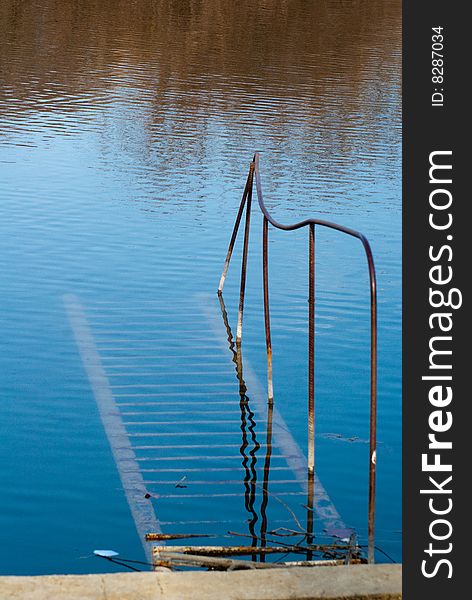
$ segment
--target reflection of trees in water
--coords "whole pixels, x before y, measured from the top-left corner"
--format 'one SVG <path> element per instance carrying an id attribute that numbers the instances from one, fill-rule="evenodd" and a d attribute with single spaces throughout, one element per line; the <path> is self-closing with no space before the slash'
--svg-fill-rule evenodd
<path id="1" fill-rule="evenodd" d="M 182 201 L 201 187 L 200 171 L 210 158 L 226 150 L 225 167 L 235 173 L 240 172 L 240 156 L 251 156 L 254 149 L 271 150 L 273 187 L 280 183 L 276 175 L 286 170 L 284 155 L 307 157 L 296 166 L 301 179 L 306 176 L 308 185 L 324 171 L 324 155 L 344 167 L 367 148 L 374 157 L 392 129 L 390 115 L 399 109 L 401 3 L 397 0 L 372 1 L 368 0 L 264 0 L 260 2 L 220 0 L 140 0 L 132 3 L 127 0 L 2 0 L 0 7 L 0 65 L 4 85 L 0 92 L 0 111 L 27 128 L 26 113 L 38 115 L 39 122 L 54 129 L 56 115 L 69 115 L 66 131 L 81 131 L 89 118 L 98 124 L 102 157 L 117 172 L 130 159 L 146 169 L 146 185 L 150 183 L 163 199 L 181 189 Z M 168 190 L 170 170 L 177 181 Z"/>
<path id="2" fill-rule="evenodd" d="M 172 102 L 191 107 L 211 98 L 212 92 L 235 86 L 249 93 L 253 87 L 264 87 L 268 96 L 297 97 L 299 86 L 308 86 L 306 96 L 316 96 L 317 89 L 335 79 L 341 79 L 348 85 L 357 88 L 363 84 L 365 69 L 380 74 L 385 72 L 385 64 L 399 61 L 399 53 L 400 2 L 372 2 L 368 0 L 306 2 L 302 0 L 287 1 L 241 2 L 205 0 L 195 1 L 143 0 L 133 3 L 123 0 L 89 0 L 85 2 L 56 0 L 3 0 L 0 6 L 0 25 L 2 32 L 0 59 L 6 84 L 12 86 L 29 80 L 32 88 L 47 88 L 52 80 L 65 87 L 72 94 L 91 87 L 114 87 L 114 76 L 123 81 L 125 71 L 131 82 L 153 90 L 158 104 L 164 101 L 168 90 L 182 90 L 178 98 L 173 97 Z M 241 100 L 227 95 L 223 100 L 229 104 Z M 21 97 L 22 91 L 19 86 L 16 91 Z"/>

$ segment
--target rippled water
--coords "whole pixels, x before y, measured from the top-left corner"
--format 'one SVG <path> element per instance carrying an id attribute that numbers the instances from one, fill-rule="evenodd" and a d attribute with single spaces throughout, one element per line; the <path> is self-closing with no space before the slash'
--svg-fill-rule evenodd
<path id="1" fill-rule="evenodd" d="M 401 395 L 400 12 L 400 2 L 337 1 L 219 2 L 208 0 L 171 3 L 157 0 L 115 1 L 3 0 L 0 6 L 0 166 L 0 263 L 3 293 L 0 326 L 2 492 L 0 502 L 3 573 L 90 572 L 114 567 L 90 556 L 94 547 L 114 547 L 130 558 L 142 556 L 142 549 L 64 307 L 64 294 L 75 294 L 88 311 L 101 353 L 107 353 L 99 337 L 114 309 L 123 312 L 111 335 L 130 348 L 133 332 L 155 331 L 162 349 L 180 344 L 188 355 L 202 355 L 209 338 L 207 322 L 199 321 L 193 308 L 215 292 L 250 159 L 255 150 L 260 151 L 266 202 L 276 218 L 286 223 L 314 214 L 363 231 L 371 241 L 377 265 L 379 286 L 379 419 L 377 544 L 397 560 L 401 560 Z M 368 300 L 365 262 L 357 242 L 322 230 L 317 233 L 317 346 L 317 471 L 344 521 L 365 536 L 368 391 Z M 276 404 L 297 442 L 305 449 L 306 427 L 307 233 L 271 231 L 270 264 Z M 250 245 L 244 353 L 261 382 L 266 382 L 261 293 L 261 216 L 254 210 Z M 224 293 L 233 328 L 237 304 L 239 244 Z M 191 342 L 180 340 L 169 324 L 177 323 L 197 331 Z M 165 303 L 166 315 L 148 310 L 148 301 Z M 92 321 L 97 306 L 102 306 L 105 320 Z M 217 516 L 226 519 L 224 503 Z"/>

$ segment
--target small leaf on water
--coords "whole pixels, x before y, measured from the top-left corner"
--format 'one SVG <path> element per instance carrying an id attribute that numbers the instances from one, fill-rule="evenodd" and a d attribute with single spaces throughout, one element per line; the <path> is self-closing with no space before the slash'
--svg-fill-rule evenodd
<path id="1" fill-rule="evenodd" d="M 325 529 L 325 532 L 330 536 L 338 538 L 342 540 L 345 539 L 348 541 L 350 536 L 353 532 L 353 529 L 349 528 L 339 527 L 329 527 Z"/>
<path id="2" fill-rule="evenodd" d="M 119 553 L 112 550 L 94 550 L 94 554 L 101 557 L 109 558 L 120 555 L 119 554 Z"/>

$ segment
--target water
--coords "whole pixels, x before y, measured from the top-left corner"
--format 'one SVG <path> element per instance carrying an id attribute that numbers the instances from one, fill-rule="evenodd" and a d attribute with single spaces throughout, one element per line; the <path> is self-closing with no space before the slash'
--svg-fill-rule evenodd
<path id="1" fill-rule="evenodd" d="M 0 122 L 0 257 L 3 293 L 0 326 L 2 493 L 0 499 L 3 573 L 22 574 L 104 571 L 118 568 L 91 556 L 93 548 L 113 548 L 130 558 L 142 558 L 143 552 L 64 305 L 64 294 L 75 294 L 85 308 L 102 357 L 110 346 L 132 347 L 131 339 L 151 338 L 134 351 L 118 351 L 118 358 L 145 367 L 145 347 L 161 349 L 179 347 L 188 356 L 203 357 L 211 337 L 202 309 L 218 309 L 215 293 L 250 159 L 259 150 L 266 203 L 277 219 L 288 223 L 314 214 L 363 231 L 371 242 L 377 265 L 379 288 L 379 417 L 377 545 L 401 561 L 401 208 L 400 179 L 400 3 L 356 1 L 213 2 L 208 0 L 171 3 L 158 1 L 65 3 L 52 0 L 2 1 L 0 8 Z M 317 355 L 317 473 L 344 521 L 365 536 L 368 416 L 368 292 L 365 262 L 359 242 L 322 229 L 317 232 Z M 276 405 L 298 444 L 306 449 L 307 231 L 288 233 L 270 230 L 270 269 Z M 261 293 L 261 216 L 253 210 L 245 320 L 244 358 L 262 383 L 266 382 Z M 223 295 L 233 329 L 235 322 L 241 248 L 238 244 Z M 225 380 L 238 406 L 240 396 L 229 356 L 219 349 Z M 233 505 L 196 499 L 201 510 L 215 510 L 222 521 L 232 518 Z M 168 504 L 160 520 L 176 520 L 181 513 L 178 502 Z M 196 335 L 179 337 L 173 328 L 176 324 Z M 156 301 L 167 312 L 149 310 L 149 301 Z M 123 386 L 150 381 L 125 377 Z M 193 383 L 191 374 L 178 380 Z"/>

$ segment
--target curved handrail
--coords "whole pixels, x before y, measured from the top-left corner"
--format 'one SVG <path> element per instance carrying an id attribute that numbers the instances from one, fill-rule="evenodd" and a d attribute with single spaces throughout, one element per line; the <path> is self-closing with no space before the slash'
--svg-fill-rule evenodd
<path id="1" fill-rule="evenodd" d="M 253 160 L 255 173 L 256 175 L 256 185 L 258 192 L 259 205 L 264 215 L 273 226 L 279 229 L 286 230 L 295 230 L 307 225 L 312 224 L 324 225 L 329 227 L 349 234 L 355 237 L 363 237 L 363 235 L 352 229 L 329 221 L 311 218 L 289 225 L 284 225 L 273 219 L 265 206 L 262 197 L 259 162 L 259 153 L 255 152 Z"/>
<path id="2" fill-rule="evenodd" d="M 255 152 L 253 160 L 257 194 L 259 207 L 264 217 L 264 250 L 266 254 L 264 262 L 264 269 L 267 270 L 267 234 L 266 221 L 276 228 L 285 231 L 293 231 L 309 225 L 311 229 L 316 225 L 323 226 L 343 233 L 361 240 L 368 264 L 370 289 L 371 327 L 371 338 L 370 411 L 370 429 L 369 496 L 369 562 L 373 562 L 374 505 L 375 501 L 375 476 L 376 454 L 376 418 L 377 408 L 376 404 L 377 388 L 377 310 L 375 265 L 371 248 L 367 239 L 362 233 L 347 227 L 325 220 L 311 218 L 289 225 L 281 224 L 272 217 L 266 207 L 263 199 L 259 165 L 259 153 Z M 271 373 L 272 369 L 272 351 L 269 338 L 268 343 L 269 381 L 269 398 L 271 397 L 272 385 Z M 267 274 L 265 272 L 265 289 L 267 284 L 266 280 Z M 310 244 L 313 238 L 310 234 Z"/>
<path id="3" fill-rule="evenodd" d="M 375 294 L 376 288 L 376 277 L 372 251 L 369 243 L 366 237 L 361 233 L 353 229 L 325 220 L 311 218 L 289 225 L 285 225 L 278 222 L 271 216 L 267 209 L 263 200 L 260 175 L 259 162 L 259 153 L 256 151 L 253 161 L 255 174 L 258 203 L 262 213 L 269 223 L 278 229 L 288 231 L 296 230 L 309 225 L 318 225 L 327 227 L 341 232 L 356 238 L 362 242 L 368 262 L 371 289 Z"/>
<path id="4" fill-rule="evenodd" d="M 314 477 L 314 232 L 317 225 L 329 228 L 359 239 L 362 244 L 368 264 L 370 295 L 370 431 L 368 521 L 368 562 L 374 562 L 375 481 L 376 469 L 376 427 L 377 405 L 377 306 L 375 265 L 371 248 L 367 238 L 361 233 L 353 229 L 325 220 L 312 218 L 288 225 L 281 224 L 272 217 L 266 207 L 263 198 L 259 164 L 259 153 L 256 152 L 251 163 L 243 195 L 234 227 L 217 293 L 221 296 L 233 249 L 243 212 L 246 205 L 246 218 L 241 275 L 240 296 L 236 344 L 241 345 L 246 271 L 253 181 L 255 176 L 256 189 L 259 207 L 263 215 L 263 267 L 264 309 L 267 357 L 268 395 L 269 404 L 273 403 L 272 362 L 272 352 L 270 328 L 268 281 L 268 224 L 279 230 L 291 231 L 309 226 L 309 380 L 308 404 L 309 408 L 308 429 L 308 469 L 309 477 Z"/>

